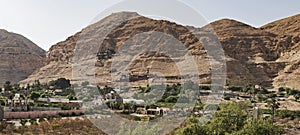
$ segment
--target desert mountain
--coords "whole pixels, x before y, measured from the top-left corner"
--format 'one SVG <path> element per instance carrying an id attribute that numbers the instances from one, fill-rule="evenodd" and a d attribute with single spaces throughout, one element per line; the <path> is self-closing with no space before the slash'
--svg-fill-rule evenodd
<path id="1" fill-rule="evenodd" d="M 288 86 L 292 88 L 298 88 L 299 90 L 300 72 L 300 20 L 300 15 L 296 15 L 290 17 L 273 22 L 265 25 L 260 28 L 263 30 L 268 31 L 274 33 L 278 35 L 275 40 L 276 48 L 274 48 L 280 52 L 280 57 L 275 61 L 286 63 L 286 65 L 282 71 L 278 72 L 278 76 L 273 79 L 274 80 L 273 85 L 278 86 Z"/>
<path id="2" fill-rule="evenodd" d="M 125 48 L 135 53 L 142 48 L 146 48 L 150 45 L 158 50 L 164 50 L 168 52 L 174 51 L 171 58 L 160 53 L 153 51 L 142 53 L 131 59 L 131 63 L 125 68 L 131 75 L 143 78 L 143 75 L 159 73 L 164 76 L 168 76 L 168 82 L 175 82 L 183 74 L 178 70 L 178 66 L 187 66 L 183 69 L 189 70 L 190 63 L 186 63 L 179 55 L 183 52 L 184 48 L 177 47 L 177 43 L 173 42 L 170 37 L 165 37 L 165 35 L 156 36 L 157 32 L 164 33 L 171 36 L 181 42 L 194 58 L 197 66 L 198 73 L 201 83 L 210 83 L 211 68 L 210 57 L 203 43 L 202 39 L 211 38 L 212 30 L 215 32 L 225 52 L 227 68 L 227 83 L 237 85 L 245 85 L 249 83 L 256 84 L 260 84 L 267 87 L 273 87 L 286 86 L 300 89 L 296 82 L 300 79 L 298 75 L 300 71 L 298 56 L 300 50 L 298 29 L 300 27 L 296 20 L 297 16 L 288 18 L 268 24 L 260 28 L 256 28 L 238 21 L 227 19 L 220 20 L 212 23 L 202 28 L 185 27 L 168 21 L 150 19 L 139 15 L 135 13 L 122 12 L 113 14 L 96 23 L 89 26 L 68 39 L 53 46 L 47 53 L 48 64 L 35 72 L 28 78 L 22 81 L 23 84 L 30 83 L 37 79 L 44 82 L 61 77 L 65 77 L 77 81 L 85 81 L 84 77 L 74 77 L 74 73 L 84 72 L 88 76 L 93 76 L 93 73 L 89 73 L 86 67 L 86 71 L 76 70 L 72 65 L 74 58 L 85 58 L 83 54 L 74 56 L 76 50 L 86 50 L 87 54 L 94 55 L 96 61 L 94 65 L 96 73 L 97 83 L 102 84 L 106 84 L 115 78 L 111 76 L 112 73 L 118 76 L 122 75 L 122 66 L 118 65 L 115 61 L 128 61 L 128 58 L 117 55 Z M 147 82 L 143 79 L 135 81 L 142 84 Z M 286 28 L 288 32 L 281 32 L 280 28 Z M 96 46 L 100 46 L 96 49 L 90 49 L 90 46 Z M 196 37 L 202 37 L 201 39 Z"/>
<path id="3" fill-rule="evenodd" d="M 12 83 L 17 83 L 22 80 L 26 78 L 31 74 L 37 69 L 38 69 L 45 65 L 45 51 L 32 42 L 26 38 L 18 34 L 12 33 L 5 30 L 0 30 L 0 62 L 1 60 L 0 67 L 0 85 L 4 84 L 6 80 Z"/>
<path id="4" fill-rule="evenodd" d="M 276 35 L 272 33 L 255 28 L 243 23 L 233 20 L 228 19 L 224 19 L 211 23 L 212 27 L 217 34 L 227 57 L 227 83 L 231 84 L 240 85 L 244 85 L 249 83 L 256 84 L 260 84 L 266 86 L 271 86 L 272 79 L 277 73 L 284 65 L 284 63 L 278 63 L 274 62 L 278 57 L 278 53 L 272 49 L 273 41 L 275 39 Z"/>
<path id="5" fill-rule="evenodd" d="M 131 43 L 134 45 L 145 44 L 151 44 L 154 40 L 158 50 L 163 50 L 159 48 L 167 49 L 171 52 L 180 54 L 183 49 L 178 48 L 175 52 L 170 44 L 172 43 L 172 39 L 168 37 L 155 36 L 146 38 L 144 37 L 133 38 L 136 34 L 146 32 L 158 32 L 170 34 L 189 48 L 193 48 L 193 54 L 205 55 L 205 51 L 201 46 L 197 39 L 191 34 L 187 28 L 167 21 L 158 21 L 147 18 L 134 13 L 122 12 L 124 13 L 116 13 L 111 15 L 96 23 L 91 25 L 74 35 L 70 37 L 65 41 L 59 43 L 51 47 L 47 54 L 49 64 L 43 67 L 30 76 L 29 78 L 21 82 L 23 84 L 30 83 L 37 79 L 42 82 L 46 82 L 61 77 L 71 78 L 74 81 L 84 81 L 84 78 L 72 78 L 72 71 L 77 69 L 72 68 L 72 64 L 74 57 L 75 46 L 81 48 L 82 46 L 88 54 L 94 54 L 95 58 L 99 52 L 115 51 L 126 45 L 122 44 L 129 39 L 132 39 Z M 147 71 L 147 69 L 151 69 L 151 72 L 158 72 L 170 77 L 175 78 L 181 74 L 177 71 L 175 62 L 168 57 L 162 55 L 164 54 L 150 52 L 141 54 L 132 61 L 131 65 L 127 68 L 129 73 L 130 72 L 138 76 L 143 76 Z M 95 65 L 96 67 L 96 73 L 97 83 L 105 84 L 111 80 L 111 68 L 114 63 L 113 59 L 98 60 Z M 200 56 L 204 58 L 198 58 L 199 62 L 206 63 L 199 69 L 205 74 L 204 82 L 208 82 L 209 70 L 208 57 Z M 83 47 L 94 46 L 100 45 L 98 40 L 102 40 L 102 44 L 98 47 L 92 48 L 93 49 Z M 126 58 L 117 58 L 121 61 L 126 61 Z M 88 70 L 83 71 L 73 72 L 73 73 L 88 72 Z M 179 59 L 177 61 L 181 61 L 179 57 L 173 56 Z M 170 47 L 165 48 L 166 45 Z M 117 69 L 120 66 L 116 66 Z M 121 76 L 121 73 L 117 74 Z M 95 53 L 95 48 L 97 49 Z M 80 56 L 84 58 L 86 57 Z"/>
<path id="6" fill-rule="evenodd" d="M 272 22 L 261 27 L 261 29 L 274 33 L 280 35 L 295 35 L 295 36 L 300 34 L 300 14 L 298 15 L 296 15 L 286 18 L 276 21 Z"/>

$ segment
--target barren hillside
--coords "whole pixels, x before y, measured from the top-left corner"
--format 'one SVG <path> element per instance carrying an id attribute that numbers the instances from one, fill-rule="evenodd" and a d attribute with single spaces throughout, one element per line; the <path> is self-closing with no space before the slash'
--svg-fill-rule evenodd
<path id="1" fill-rule="evenodd" d="M 4 81 L 10 81 L 13 85 L 13 83 L 17 83 L 22 80 L 26 78 L 35 71 L 35 70 L 40 68 L 45 65 L 45 51 L 39 47 L 29 40 L 22 36 L 14 33 L 9 32 L 5 30 L 0 30 L 0 62 L 1 60 L 0 67 L 0 86 L 6 82 Z"/>
<path id="2" fill-rule="evenodd" d="M 214 22 L 202 28 L 185 27 L 168 21 L 150 19 L 139 15 L 135 13 L 122 12 L 113 14 L 96 23 L 89 26 L 68 39 L 53 46 L 47 53 L 48 64 L 20 83 L 30 83 L 37 79 L 44 82 L 61 77 L 65 77 L 75 81 L 82 81 L 86 79 L 84 76 L 74 76 L 74 73 L 84 72 L 86 76 L 96 76 L 96 83 L 104 85 L 121 76 L 126 72 L 134 76 L 141 77 L 145 75 L 160 75 L 168 77 L 168 82 L 175 82 L 185 73 L 191 72 L 190 65 L 196 62 L 198 74 L 201 83 L 210 83 L 211 79 L 211 64 L 209 60 L 209 56 L 203 44 L 202 38 L 211 38 L 212 30 L 214 30 L 225 52 L 227 67 L 227 83 L 238 85 L 245 85 L 249 83 L 256 84 L 260 84 L 267 87 L 272 87 L 287 86 L 300 89 L 296 82 L 298 81 L 298 75 L 300 71 L 298 55 L 300 38 L 297 30 L 299 27 L 296 16 L 271 23 L 260 28 L 255 28 L 249 25 L 233 20 L 225 19 Z M 89 68 L 83 68 L 85 71 L 78 71 L 71 66 L 74 59 L 82 59 L 88 56 L 94 56 L 95 73 L 89 72 Z M 185 49 L 196 59 L 187 64 L 179 55 L 187 55 Z M 125 48 L 137 56 L 130 58 L 122 56 Z M 74 56 L 76 46 L 78 50 L 87 50 L 84 54 Z M 121 64 L 116 64 L 118 60 L 122 62 L 131 61 L 124 70 Z M 150 83 L 145 79 L 139 79 L 132 82 L 143 84 Z M 112 57 L 98 58 L 101 53 L 111 53 Z M 139 50 L 149 47 L 147 53 L 138 53 Z M 183 44 L 185 48 L 180 48 L 178 44 Z M 169 53 L 172 52 L 169 56 L 159 52 Z M 281 28 L 286 28 L 285 32 L 281 32 Z M 187 70 L 181 72 L 179 67 Z M 180 42 L 174 42 L 173 38 Z M 200 41 L 197 37 L 201 37 Z"/>

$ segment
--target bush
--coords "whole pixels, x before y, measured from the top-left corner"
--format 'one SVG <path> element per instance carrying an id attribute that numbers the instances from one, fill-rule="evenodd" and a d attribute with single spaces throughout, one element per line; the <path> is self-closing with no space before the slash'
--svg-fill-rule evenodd
<path id="1" fill-rule="evenodd" d="M 63 110 L 71 110 L 72 108 L 68 105 L 62 105 L 61 108 Z"/>
<path id="2" fill-rule="evenodd" d="M 30 99 L 35 100 L 36 100 L 42 95 L 38 92 L 31 92 L 30 97 Z"/>
<path id="3" fill-rule="evenodd" d="M 270 92 L 266 89 L 264 88 L 260 91 L 258 92 L 261 94 L 269 94 Z"/>
<path id="4" fill-rule="evenodd" d="M 7 123 L 3 122 L 1 122 L 0 125 L 0 130 L 2 131 L 4 128 L 5 130 L 8 125 Z"/>
<path id="5" fill-rule="evenodd" d="M 53 124 L 50 126 L 54 129 L 56 129 L 60 127 L 60 125 L 58 124 Z"/>
<path id="6" fill-rule="evenodd" d="M 25 119 L 21 119 L 20 122 L 21 125 L 24 126 L 25 126 L 25 124 L 29 121 Z"/>
<path id="7" fill-rule="evenodd" d="M 38 122 L 39 120 L 39 124 L 40 123 L 45 121 L 45 118 L 39 118 Z"/>
<path id="8" fill-rule="evenodd" d="M 225 100 L 230 100 L 230 97 L 229 96 L 225 96 L 224 99 Z"/>
<path id="9" fill-rule="evenodd" d="M 300 94 L 300 92 L 297 90 L 292 89 L 288 88 L 286 88 L 286 92 L 288 96 L 293 95 Z"/>
<path id="10" fill-rule="evenodd" d="M 207 134 L 205 128 L 199 124 L 200 122 L 198 118 L 194 117 L 189 117 L 186 121 L 184 126 L 181 128 L 174 130 L 172 134 L 179 135 L 192 135 L 196 134 L 201 135 L 205 135 Z"/>
<path id="11" fill-rule="evenodd" d="M 176 103 L 178 98 L 178 96 L 170 96 L 166 98 L 165 101 L 169 103 Z"/>
<path id="12" fill-rule="evenodd" d="M 239 131 L 233 133 L 233 135 L 249 134 L 252 135 L 263 135 L 261 134 L 268 135 L 278 135 L 283 133 L 283 129 L 280 127 L 272 124 L 274 123 L 270 120 L 258 120 L 254 121 L 253 119 L 250 119 L 246 121 L 246 123 L 243 128 Z"/>
<path id="13" fill-rule="evenodd" d="M 257 97 L 260 103 L 261 102 L 266 100 L 268 99 L 261 94 L 258 94 Z"/>
<path id="14" fill-rule="evenodd" d="M 285 88 L 281 87 L 277 90 L 280 92 L 284 92 L 285 90 Z"/>
<path id="15" fill-rule="evenodd" d="M 228 90 L 235 91 L 242 91 L 243 89 L 243 87 L 239 86 L 230 86 L 229 85 Z"/>
<path id="16" fill-rule="evenodd" d="M 270 94 L 269 93 L 268 98 L 274 98 L 278 95 L 274 94 Z"/>
<path id="17" fill-rule="evenodd" d="M 294 97 L 296 101 L 300 98 L 300 94 L 296 94 L 295 96 L 294 94 Z"/>
<path id="18" fill-rule="evenodd" d="M 75 112 L 72 112 L 71 116 L 77 116 Z"/>
<path id="19" fill-rule="evenodd" d="M 211 90 L 211 86 L 207 85 L 200 85 L 199 88 L 201 90 Z"/>
<path id="20" fill-rule="evenodd" d="M 54 86 L 55 89 L 65 89 L 71 86 L 70 82 L 71 81 L 65 78 L 60 78 L 54 81 L 52 81 L 50 82 L 50 86 Z"/>
<path id="21" fill-rule="evenodd" d="M 296 111 L 286 110 L 277 110 L 276 113 L 276 115 L 280 117 L 281 118 L 288 118 L 292 119 L 296 118 L 300 118 L 300 111 Z"/>
<path id="22" fill-rule="evenodd" d="M 32 124 L 31 125 L 37 124 L 37 120 L 35 119 L 31 119 L 28 121 Z"/>

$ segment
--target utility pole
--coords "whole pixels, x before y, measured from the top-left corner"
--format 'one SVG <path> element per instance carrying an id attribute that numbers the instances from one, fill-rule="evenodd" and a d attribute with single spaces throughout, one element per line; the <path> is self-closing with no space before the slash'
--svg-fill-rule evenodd
<path id="1" fill-rule="evenodd" d="M 28 86 L 26 89 L 25 103 L 25 107 L 27 112 L 29 110 L 28 103 L 28 96 L 30 91 Z"/>
<path id="2" fill-rule="evenodd" d="M 4 117 L 4 107 L 0 106 L 0 121 L 3 121 Z"/>

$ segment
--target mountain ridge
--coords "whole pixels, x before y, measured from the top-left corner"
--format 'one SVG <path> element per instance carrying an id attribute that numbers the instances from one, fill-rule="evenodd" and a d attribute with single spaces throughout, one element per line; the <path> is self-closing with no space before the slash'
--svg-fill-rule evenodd
<path id="1" fill-rule="evenodd" d="M 300 33 L 300 14 L 296 14 L 298 15 L 295 15 L 285 18 L 269 23 L 264 25 L 259 28 L 265 30 L 278 34 L 285 35 L 299 35 Z"/>
<path id="2" fill-rule="evenodd" d="M 64 77 L 72 79 L 72 69 L 71 64 L 76 44 L 81 34 L 104 33 L 108 32 L 101 27 L 107 27 L 112 28 L 116 26 L 108 22 L 115 21 L 124 22 L 107 35 L 101 35 L 106 37 L 102 44 L 104 47 L 101 51 L 111 48 L 120 48 L 124 42 L 137 33 L 145 31 L 160 31 L 175 36 L 188 46 L 197 58 L 198 64 L 202 63 L 206 69 L 199 69 L 199 76 L 203 76 L 201 82 L 210 83 L 209 61 L 205 55 L 207 55 L 203 47 L 189 31 L 194 32 L 199 35 L 204 35 L 205 31 L 214 30 L 220 41 L 226 55 L 228 74 L 227 83 L 238 85 L 245 85 L 249 83 L 256 84 L 260 84 L 267 87 L 280 87 L 278 86 L 300 87 L 293 84 L 287 84 L 288 80 L 282 81 L 275 80 L 282 80 L 281 76 L 287 76 L 282 73 L 286 68 L 292 65 L 297 68 L 299 64 L 288 61 L 285 57 L 292 55 L 299 59 L 291 51 L 299 46 L 299 41 L 296 40 L 296 36 L 292 36 L 288 34 L 282 34 L 275 32 L 264 27 L 256 28 L 238 21 L 230 19 L 223 19 L 210 23 L 211 27 L 207 26 L 200 28 L 196 28 L 188 27 L 191 29 L 186 31 L 186 27 L 177 24 L 172 22 L 161 20 L 155 20 L 141 16 L 136 13 L 131 13 L 124 12 L 120 13 L 115 13 L 85 28 L 81 31 L 70 37 L 66 40 L 54 45 L 47 53 L 47 57 L 49 64 L 37 71 L 27 79 L 20 83 L 30 83 L 36 79 L 40 79 L 44 82 L 60 77 Z M 155 61 L 159 65 L 169 67 L 174 67 L 171 63 L 165 62 L 160 62 L 157 55 L 152 55 L 141 56 L 136 60 L 140 62 L 134 62 L 135 66 L 131 66 L 129 70 L 136 72 L 136 74 L 141 74 L 145 71 L 145 67 L 151 68 L 166 74 L 168 76 L 174 76 L 178 75 L 175 67 L 167 71 L 150 64 L 146 61 Z M 109 59 L 100 64 L 98 63 L 97 71 L 98 77 L 103 77 L 102 84 L 111 79 L 110 74 L 110 66 L 113 60 Z M 144 68 L 138 68 L 143 60 Z M 96 44 L 86 40 L 82 41 L 91 44 Z M 292 77 L 297 78 L 296 72 Z M 141 43 L 147 43 L 144 39 Z M 175 73 L 168 73 L 173 70 Z M 294 41 L 289 42 L 290 38 Z M 133 41 L 135 44 L 139 41 Z M 167 60 L 167 58 L 161 58 Z M 124 20 L 129 19 L 129 21 Z"/>

